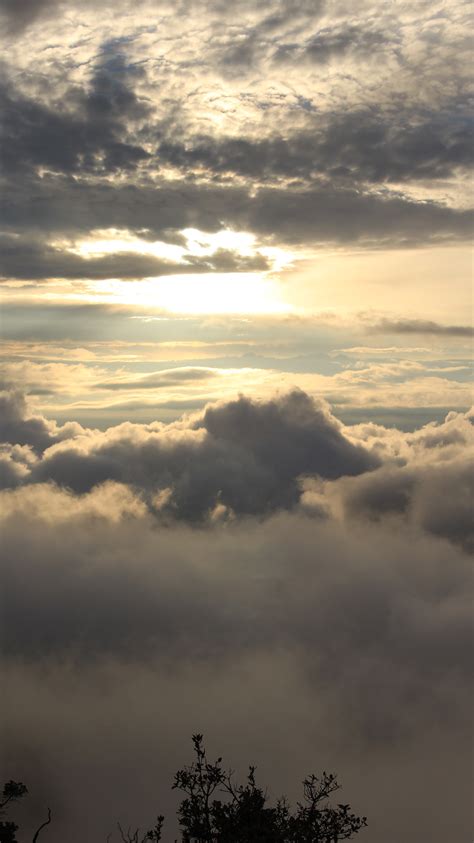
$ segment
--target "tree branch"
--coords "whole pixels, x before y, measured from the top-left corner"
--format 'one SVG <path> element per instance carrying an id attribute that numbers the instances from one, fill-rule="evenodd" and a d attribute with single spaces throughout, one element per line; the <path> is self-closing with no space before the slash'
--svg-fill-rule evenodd
<path id="1" fill-rule="evenodd" d="M 50 824 L 51 820 L 51 810 L 52 809 L 48 808 L 48 816 L 47 820 L 43 823 L 39 827 L 35 833 L 33 838 L 32 843 L 36 843 L 38 839 L 39 835 L 43 828 L 49 824 Z"/>

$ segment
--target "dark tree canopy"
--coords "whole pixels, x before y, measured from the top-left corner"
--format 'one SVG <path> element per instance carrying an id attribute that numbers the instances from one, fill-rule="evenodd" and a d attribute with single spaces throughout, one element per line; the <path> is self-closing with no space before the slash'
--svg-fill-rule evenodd
<path id="1" fill-rule="evenodd" d="M 0 800 L 0 816 L 3 816 L 6 810 L 13 804 L 21 799 L 28 794 L 28 789 L 23 783 L 10 780 L 4 784 L 3 790 Z M 0 820 L 0 843 L 18 843 L 16 833 L 19 827 L 15 822 L 7 820 Z M 32 839 L 32 843 L 37 843 L 40 833 L 51 821 L 51 813 L 48 808 L 48 817 L 36 830 Z"/>
<path id="2" fill-rule="evenodd" d="M 312 775 L 303 780 L 303 799 L 293 812 L 285 798 L 280 799 L 273 805 L 269 805 L 267 794 L 255 781 L 255 767 L 250 767 L 245 784 L 236 784 L 233 771 L 224 770 L 220 756 L 215 762 L 208 761 L 202 735 L 196 733 L 193 737 L 194 762 L 176 772 L 173 787 L 185 794 L 178 808 L 178 818 L 181 831 L 181 843 L 334 843 L 352 838 L 367 824 L 365 817 L 359 817 L 352 812 L 349 804 L 339 803 L 332 805 L 329 799 L 340 787 L 335 776 L 324 772 L 321 777 Z M 142 843 L 162 840 L 163 817 L 158 817 L 157 825 L 140 837 L 139 831 L 125 833 L 119 825 L 123 843 Z"/>
<path id="3" fill-rule="evenodd" d="M 236 783 L 233 770 L 223 769 L 221 756 L 214 763 L 208 759 L 201 735 L 196 733 L 193 737 L 194 761 L 176 772 L 172 788 L 184 794 L 177 811 L 182 843 L 337 843 L 352 838 L 367 824 L 366 819 L 353 813 L 349 804 L 341 803 L 332 804 L 329 799 L 340 788 L 335 775 L 323 772 L 320 778 L 312 774 L 303 780 L 303 798 L 293 811 L 284 797 L 271 805 L 266 792 L 256 783 L 255 768 L 251 765 L 244 785 Z M 144 832 L 118 827 L 121 840 L 125 843 L 162 842 L 164 817 L 160 814 L 154 827 Z M 28 790 L 21 782 L 9 781 L 4 786 L 0 801 L 0 817 L 13 804 L 27 795 Z M 0 843 L 18 843 L 16 835 L 18 828 L 15 822 L 1 819 L 0 824 Z M 48 818 L 39 826 L 33 836 L 31 843 L 37 843 L 40 834 L 51 821 L 51 812 L 48 808 Z"/>

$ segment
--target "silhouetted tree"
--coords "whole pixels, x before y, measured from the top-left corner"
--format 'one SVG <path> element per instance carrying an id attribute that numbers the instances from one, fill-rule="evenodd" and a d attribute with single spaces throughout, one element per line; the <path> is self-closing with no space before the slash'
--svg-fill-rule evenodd
<path id="1" fill-rule="evenodd" d="M 224 770 L 221 756 L 214 762 L 208 761 L 202 735 L 197 734 L 192 737 L 195 756 L 193 762 L 176 772 L 172 788 L 185 794 L 178 808 L 178 818 L 181 831 L 181 843 L 335 843 L 352 838 L 367 824 L 365 817 L 359 817 L 352 812 L 349 804 L 339 803 L 334 806 L 329 801 L 332 794 L 340 788 L 335 775 L 324 772 L 320 778 L 312 774 L 303 781 L 303 802 L 297 804 L 296 810 L 292 812 L 285 798 L 280 799 L 272 806 L 268 804 L 267 793 L 256 784 L 255 767 L 250 766 L 245 784 L 236 784 L 233 770 Z M 154 827 L 144 832 L 118 827 L 122 843 L 159 843 L 162 839 L 164 817 L 159 815 Z M 0 800 L 0 817 L 4 814 L 7 808 L 28 794 L 28 789 L 20 782 L 9 781 L 4 785 Z M 18 827 L 13 821 L 0 820 L 0 843 L 18 843 L 16 835 Z M 51 812 L 49 808 L 47 819 L 38 827 L 31 842 L 37 843 L 40 833 L 51 821 Z"/>
<path id="2" fill-rule="evenodd" d="M 255 782 L 255 768 L 251 766 L 245 784 L 236 784 L 233 771 L 224 770 L 220 756 L 215 762 L 208 761 L 202 735 L 197 734 L 192 737 L 195 756 L 194 762 L 175 773 L 173 788 L 182 791 L 185 795 L 177 810 L 183 843 L 337 843 L 351 838 L 367 825 L 366 817 L 359 817 L 352 812 L 349 804 L 340 803 L 333 806 L 329 801 L 332 794 L 340 788 L 335 776 L 324 772 L 320 778 L 312 774 L 303 781 L 303 802 L 297 804 L 296 811 L 292 812 L 286 799 L 279 799 L 274 806 L 267 805 L 267 794 Z M 157 827 L 140 838 L 139 831 L 125 834 L 119 825 L 123 843 L 143 843 L 148 840 L 161 841 L 163 818 L 159 817 Z"/>
<path id="3" fill-rule="evenodd" d="M 10 781 L 4 784 L 2 795 L 0 801 L 0 815 L 4 814 L 7 808 L 28 794 L 27 788 L 23 783 L 10 780 Z M 15 822 L 2 820 L 0 823 L 0 843 L 18 843 L 16 833 L 19 827 Z M 51 821 L 51 812 L 48 807 L 48 817 L 36 830 L 32 839 L 32 843 L 37 843 L 40 834 L 44 827 L 48 825 Z"/>

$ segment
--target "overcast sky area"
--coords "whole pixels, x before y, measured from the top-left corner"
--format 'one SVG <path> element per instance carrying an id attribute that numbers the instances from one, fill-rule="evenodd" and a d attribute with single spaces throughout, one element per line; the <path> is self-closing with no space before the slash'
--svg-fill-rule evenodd
<path id="1" fill-rule="evenodd" d="M 0 760 L 3 778 L 25 781 L 32 795 L 14 817 L 29 831 L 51 806 L 54 818 L 43 839 L 52 843 L 117 840 L 116 821 L 150 828 L 158 812 L 170 815 L 164 843 L 174 840 L 172 776 L 190 758 L 190 735 L 204 731 L 209 749 L 244 776 L 250 762 L 274 799 L 285 792 L 294 805 L 305 774 L 336 770 L 345 800 L 370 821 L 360 843 L 465 843 L 472 840 L 472 511 L 473 471 L 471 234 L 472 230 L 472 5 L 466 0 L 133 0 L 0 0 L 0 271 L 2 360 L 0 379 L 1 660 L 5 679 Z"/>

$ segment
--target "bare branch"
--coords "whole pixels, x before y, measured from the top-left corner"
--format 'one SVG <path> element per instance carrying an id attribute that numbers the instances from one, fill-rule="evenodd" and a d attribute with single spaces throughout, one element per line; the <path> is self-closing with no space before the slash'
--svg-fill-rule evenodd
<path id="1" fill-rule="evenodd" d="M 36 843 L 38 839 L 40 833 L 46 826 L 50 824 L 51 820 L 51 810 L 52 809 L 48 808 L 48 817 L 46 821 L 40 825 L 36 832 L 35 833 L 33 838 L 32 843 Z"/>

